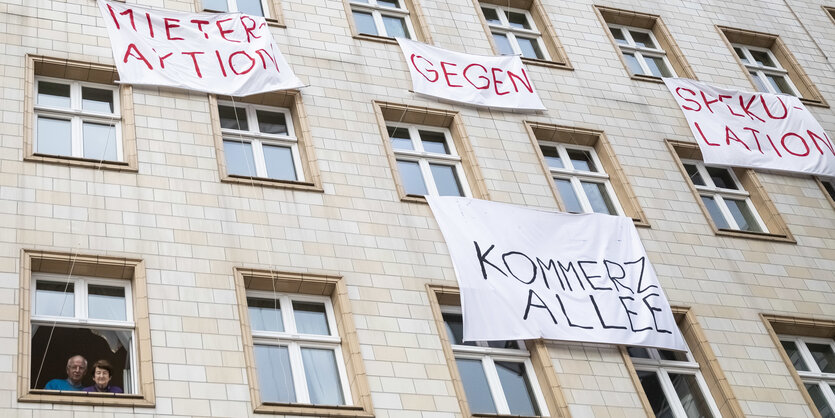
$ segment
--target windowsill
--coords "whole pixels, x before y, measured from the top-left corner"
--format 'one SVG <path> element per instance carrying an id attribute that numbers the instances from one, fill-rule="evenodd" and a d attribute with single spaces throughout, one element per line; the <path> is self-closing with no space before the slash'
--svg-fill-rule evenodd
<path id="1" fill-rule="evenodd" d="M 310 416 L 346 417 L 369 418 L 374 417 L 374 414 L 364 410 L 361 406 L 340 406 L 332 405 L 326 406 L 307 404 L 292 404 L 265 402 L 255 408 L 254 413 L 280 414 Z"/>
<path id="2" fill-rule="evenodd" d="M 828 103 L 821 99 L 816 99 L 802 98 L 802 97 L 798 99 L 805 105 L 824 108 L 830 108 L 830 107 Z"/>
<path id="3" fill-rule="evenodd" d="M 252 178 L 244 176 L 233 175 L 229 175 L 221 179 L 221 182 L 228 183 L 268 187 L 289 189 L 324 193 L 324 189 L 314 183 L 308 182 L 291 181 L 263 178 Z"/>
<path id="4" fill-rule="evenodd" d="M 632 74 L 631 73 L 630 78 L 634 80 L 657 83 L 662 84 L 664 83 L 663 79 L 660 77 L 650 75 L 636 74 Z"/>
<path id="5" fill-rule="evenodd" d="M 755 239 L 768 241 L 781 242 L 796 244 L 797 242 L 793 237 L 783 234 L 766 233 L 762 232 L 746 231 L 721 228 L 715 228 L 716 235 L 741 238 Z"/>
<path id="6" fill-rule="evenodd" d="M 376 42 L 388 44 L 392 44 L 396 45 L 398 44 L 395 38 L 368 34 L 362 33 L 353 36 L 354 39 L 366 40 Z"/>
<path id="7" fill-rule="evenodd" d="M 138 172 L 138 169 L 127 162 L 111 161 L 103 161 L 67 156 L 59 156 L 35 153 L 35 154 L 25 157 L 23 161 L 37 162 L 62 165 L 67 166 L 74 166 L 117 171 L 132 172 Z"/>
<path id="8" fill-rule="evenodd" d="M 81 405 L 102 406 L 148 407 L 155 407 L 154 403 L 149 401 L 141 395 L 133 394 L 98 393 L 90 392 L 66 391 L 59 391 L 39 389 L 32 389 L 27 393 L 19 397 L 17 401 L 22 402 L 53 403 Z"/>
<path id="9" fill-rule="evenodd" d="M 566 62 L 560 62 L 533 58 L 521 57 L 522 62 L 526 64 L 544 67 L 550 68 L 554 68 L 572 71 L 575 69 L 571 65 Z"/>

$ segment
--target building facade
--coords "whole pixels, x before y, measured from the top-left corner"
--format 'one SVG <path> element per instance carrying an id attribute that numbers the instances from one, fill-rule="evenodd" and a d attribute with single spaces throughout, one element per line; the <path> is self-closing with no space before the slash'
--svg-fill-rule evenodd
<path id="1" fill-rule="evenodd" d="M 494 415 L 577 417 L 690 416 L 835 417 L 835 179 L 705 165 L 684 117 L 660 76 L 680 76 L 719 86 L 797 95 L 830 136 L 835 132 L 835 3 L 819 0 L 705 2 L 546 0 L 141 0 L 127 4 L 178 11 L 236 11 L 264 15 L 285 58 L 307 87 L 235 99 L 176 89 L 120 85 L 103 19 L 94 0 L 0 1 L 2 90 L 0 108 L 0 409 L 7 416 L 322 416 L 443 418 Z M 457 282 L 446 245 L 424 197 L 428 194 L 459 195 L 553 211 L 609 213 L 633 219 L 690 349 L 689 353 L 559 341 L 462 342 Z M 547 111 L 515 112 L 442 102 L 411 93 L 408 69 L 393 36 L 404 36 L 451 50 L 483 55 L 520 54 Z M 125 395 L 45 391 L 46 381 L 66 378 L 65 361 L 76 354 L 113 363 L 112 383 L 125 389 Z M 82 385 L 94 385 L 88 369 Z"/>

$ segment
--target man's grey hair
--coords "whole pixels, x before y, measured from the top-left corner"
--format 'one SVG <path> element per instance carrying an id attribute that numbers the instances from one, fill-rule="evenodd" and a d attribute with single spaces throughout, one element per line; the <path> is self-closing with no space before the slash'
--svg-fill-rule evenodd
<path id="1" fill-rule="evenodd" d="M 88 363 L 87 359 L 80 355 L 74 355 L 69 358 L 67 364 L 67 368 L 69 368 L 74 358 L 79 357 L 83 360 L 84 367 L 86 370 Z"/>

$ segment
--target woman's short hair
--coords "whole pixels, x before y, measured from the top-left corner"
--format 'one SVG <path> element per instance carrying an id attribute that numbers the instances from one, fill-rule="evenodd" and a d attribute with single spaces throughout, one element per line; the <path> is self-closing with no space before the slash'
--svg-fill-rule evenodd
<path id="1" fill-rule="evenodd" d="M 106 360 L 101 359 L 95 362 L 93 365 L 92 371 L 95 373 L 95 368 L 100 368 L 106 370 L 112 377 L 113 373 L 113 368 L 111 364 Z"/>

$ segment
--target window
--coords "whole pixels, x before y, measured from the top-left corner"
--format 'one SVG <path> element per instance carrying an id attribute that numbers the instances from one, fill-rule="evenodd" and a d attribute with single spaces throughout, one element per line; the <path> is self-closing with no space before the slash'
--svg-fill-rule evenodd
<path id="1" fill-rule="evenodd" d="M 564 68 L 570 68 L 563 48 L 556 37 L 552 26 L 545 13 L 545 9 L 539 0 L 527 1 L 513 0 L 509 1 L 489 0 L 475 1 L 486 32 L 491 36 L 491 43 L 496 54 L 505 55 L 518 55 L 528 63 L 556 66 Z"/>
<path id="2" fill-rule="evenodd" d="M 680 49 L 674 41 L 670 33 L 659 16 L 650 14 L 629 11 L 599 6 L 594 6 L 598 16 L 606 29 L 611 40 L 619 52 L 622 61 L 628 72 L 636 79 L 661 82 L 660 77 L 674 77 L 679 76 L 695 79 L 696 77 L 692 69 L 686 61 Z"/>
<path id="3" fill-rule="evenodd" d="M 356 32 L 361 35 L 369 35 L 379 37 L 393 38 L 400 37 L 411 39 L 417 38 L 406 0 L 348 0 L 353 17 Z"/>
<path id="4" fill-rule="evenodd" d="M 788 94 L 797 96 L 806 104 L 829 107 L 819 91 L 788 49 L 779 36 L 757 32 L 723 27 L 719 26 L 718 29 L 724 40 L 757 91 L 779 94 Z"/>
<path id="5" fill-rule="evenodd" d="M 824 178 L 816 177 L 818 183 L 825 195 L 833 206 L 835 206 L 835 179 L 828 179 Z"/>
<path id="6" fill-rule="evenodd" d="M 666 140 L 668 145 L 702 210 L 716 234 L 723 235 L 791 242 L 795 242 L 794 238 L 752 169 L 734 168 L 705 165 L 702 161 L 702 156 L 696 143 Z"/>
<path id="7" fill-rule="evenodd" d="M 309 164 L 313 154 L 312 144 L 307 137 L 309 130 L 301 126 L 306 123 L 301 103 L 301 94 L 293 91 L 250 96 L 245 98 L 210 98 L 215 126 L 215 137 L 221 173 L 223 181 L 279 187 L 319 190 L 319 175 L 314 164 Z"/>
<path id="8" fill-rule="evenodd" d="M 297 415 L 372 417 L 370 395 L 364 372 L 345 285 L 338 277 L 310 274 L 301 274 L 243 269 L 236 269 L 236 283 L 241 318 L 243 323 L 245 352 L 255 412 L 290 413 Z"/>
<path id="9" fill-rule="evenodd" d="M 833 23 L 835 23 L 835 7 L 831 7 L 823 6 L 822 7 L 827 14 L 829 16 Z"/>
<path id="10" fill-rule="evenodd" d="M 67 163 L 98 168 L 121 170 L 135 170 L 137 165 L 132 108 L 130 86 L 117 86 L 113 84 L 117 73 L 112 67 L 54 59 L 29 55 L 27 61 L 32 72 L 27 73 L 33 87 L 26 97 L 30 114 L 26 119 L 26 160 L 67 164 Z"/>
<path id="11" fill-rule="evenodd" d="M 553 191 L 562 211 L 577 213 L 588 213 L 592 212 L 631 217 L 640 224 L 645 225 L 643 215 L 608 142 L 602 132 L 563 127 L 533 122 L 525 122 L 528 128 L 544 169 L 551 181 Z"/>
<path id="12" fill-rule="evenodd" d="M 835 416 L 835 340 L 831 339 L 781 335 L 780 340 L 783 349 L 791 361 L 795 370 L 802 380 L 805 388 L 811 397 L 815 406 L 823 417 L 830 417 Z"/>
<path id="13" fill-rule="evenodd" d="M 477 167 L 460 118 L 457 113 L 410 106 L 405 106 L 374 101 L 382 137 L 398 192 L 402 200 L 425 202 L 424 195 L 459 196 L 486 198 L 486 189 L 480 176 L 476 175 Z"/>
<path id="14" fill-rule="evenodd" d="M 769 232 L 754 207 L 748 193 L 741 185 L 733 171 L 729 168 L 713 166 L 706 166 L 702 162 L 693 160 L 683 160 L 682 162 L 690 180 L 698 191 L 702 201 L 717 228 L 755 232 Z"/>
<path id="15" fill-rule="evenodd" d="M 240 12 L 248 15 L 264 17 L 267 21 L 283 26 L 283 17 L 276 1 L 274 0 L 196 0 L 198 2 L 198 10 L 202 10 L 214 12 Z"/>
<path id="16" fill-rule="evenodd" d="M 21 373 L 20 386 L 21 400 L 25 401 L 124 406 L 153 406 L 153 384 L 150 351 L 147 296 L 135 294 L 136 287 L 145 285 L 143 264 L 138 260 L 25 251 L 21 297 L 26 297 L 31 308 L 21 310 L 21 334 L 26 346 L 21 354 Z M 108 393 L 104 396 L 78 391 L 58 391 L 45 389 L 49 380 L 67 380 L 67 360 L 77 355 L 84 356 L 89 367 L 80 382 L 82 387 L 93 386 L 90 367 L 98 360 L 106 360 L 113 366 L 110 385 L 123 389 L 125 395 Z"/>

